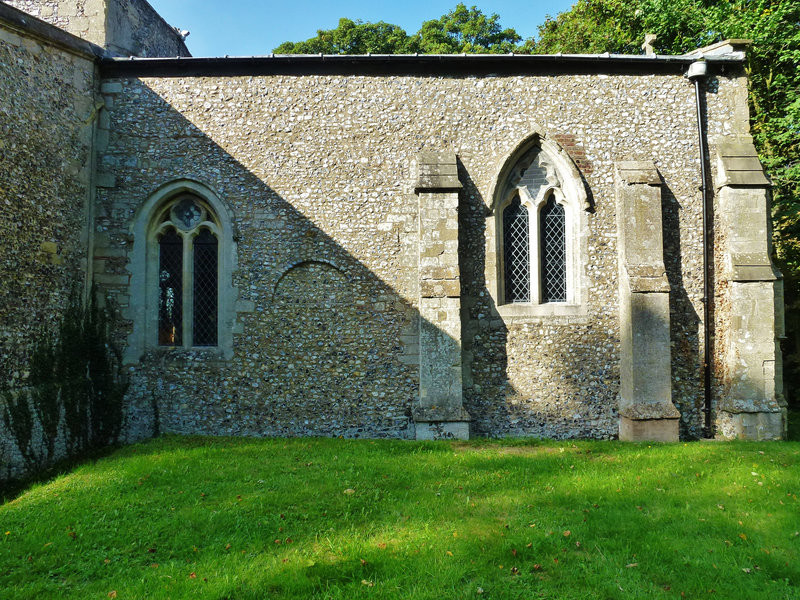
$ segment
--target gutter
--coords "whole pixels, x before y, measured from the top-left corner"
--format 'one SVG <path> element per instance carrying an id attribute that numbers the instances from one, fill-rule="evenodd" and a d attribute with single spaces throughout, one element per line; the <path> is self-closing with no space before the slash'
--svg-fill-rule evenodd
<path id="1" fill-rule="evenodd" d="M 522 55 L 514 54 L 406 55 L 277 55 L 233 57 L 137 58 L 104 57 L 100 62 L 101 75 L 106 78 L 123 77 L 164 77 L 278 75 L 389 75 L 432 76 L 505 76 L 539 74 L 553 75 L 564 74 L 650 74 L 683 75 L 697 58 L 689 56 L 655 55 L 619 55 L 606 53 L 598 55 Z M 743 61 L 737 54 L 708 57 L 707 62 L 713 72 L 724 72 L 729 66 L 740 67 Z"/>

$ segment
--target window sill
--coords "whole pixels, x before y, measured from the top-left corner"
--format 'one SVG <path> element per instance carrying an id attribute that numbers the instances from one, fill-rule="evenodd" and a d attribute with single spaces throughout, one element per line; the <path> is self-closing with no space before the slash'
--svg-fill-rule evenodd
<path id="1" fill-rule="evenodd" d="M 500 317 L 507 322 L 546 321 L 581 322 L 587 320 L 588 314 L 586 306 L 581 304 L 555 303 L 532 304 L 528 303 L 514 303 L 497 306 L 497 311 Z"/>
<path id="2" fill-rule="evenodd" d="M 224 360 L 224 353 L 221 347 L 217 346 L 178 347 L 170 346 L 156 346 L 148 350 L 146 358 L 156 358 L 169 361 L 190 361 L 194 360 L 205 361 L 219 361 Z"/>

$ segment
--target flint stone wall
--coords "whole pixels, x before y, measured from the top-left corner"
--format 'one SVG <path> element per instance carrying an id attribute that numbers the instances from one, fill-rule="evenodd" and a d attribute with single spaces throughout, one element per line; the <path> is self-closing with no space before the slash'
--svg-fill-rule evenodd
<path id="1" fill-rule="evenodd" d="M 27 387 L 29 374 L 28 361 L 32 345 L 43 327 L 55 327 L 66 305 L 71 288 L 76 285 L 81 293 L 86 276 L 88 239 L 87 218 L 90 202 L 92 157 L 91 148 L 96 113 L 95 68 L 92 55 L 58 48 L 21 36 L 11 29 L 0 26 L 0 202 L 3 212 L 0 227 L 0 389 Z M 0 466 L 4 476 L 9 463 L 19 464 L 19 457 L 0 419 Z"/>
<path id="2" fill-rule="evenodd" d="M 163 427 L 171 431 L 267 435 L 324 435 L 413 437 L 412 406 L 419 394 L 418 196 L 414 192 L 417 154 L 428 151 L 456 153 L 462 185 L 458 212 L 461 279 L 464 407 L 472 417 L 472 435 L 530 435 L 548 437 L 613 437 L 617 432 L 620 346 L 613 163 L 628 157 L 654 162 L 664 180 L 665 265 L 671 288 L 672 399 L 681 413 L 682 436 L 700 435 L 702 394 L 702 273 L 700 173 L 693 86 L 680 75 L 575 75 L 489 77 L 266 76 L 127 78 L 105 81 L 110 143 L 98 155 L 98 177 L 104 182 L 97 199 L 98 269 L 123 307 L 129 300 L 130 223 L 142 203 L 161 186 L 180 179 L 196 180 L 213 189 L 229 208 L 236 229 L 238 268 L 230 275 L 239 294 L 233 358 L 226 362 L 197 352 L 151 349 L 132 370 L 142 432 L 147 430 L 153 398 L 158 402 Z M 499 319 L 488 293 L 484 273 L 486 214 L 503 159 L 533 133 L 545 133 L 565 147 L 581 171 L 593 201 L 587 241 L 587 316 Z M 747 128 L 746 115 L 729 108 L 747 92 L 743 75 L 717 77 L 709 101 L 709 138 Z"/>
<path id="3" fill-rule="evenodd" d="M 125 56 L 156 57 L 191 56 L 181 37 L 145 0 L 3 0 L 8 4 L 74 35 L 104 48 L 112 53 Z"/>

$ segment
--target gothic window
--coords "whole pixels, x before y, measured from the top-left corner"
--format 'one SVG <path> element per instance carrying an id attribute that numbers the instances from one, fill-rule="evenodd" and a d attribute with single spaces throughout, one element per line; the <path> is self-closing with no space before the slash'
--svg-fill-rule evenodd
<path id="1" fill-rule="evenodd" d="M 238 291 L 233 287 L 233 274 L 236 268 L 236 246 L 232 216 L 229 209 L 212 188 L 187 178 L 163 184 L 144 200 L 136 212 L 131 228 L 133 243 L 130 255 L 130 312 L 132 327 L 123 359 L 127 365 L 140 361 L 150 348 L 203 349 L 203 354 L 229 360 L 233 355 L 233 336 L 241 331 L 241 323 L 236 320 Z"/>
<path id="2" fill-rule="evenodd" d="M 585 314 L 585 290 L 583 286 L 584 256 L 587 199 L 579 173 L 570 160 L 556 144 L 534 137 L 535 143 L 530 142 L 508 160 L 501 173 L 495 195 L 492 226 L 487 226 L 491 251 L 496 258 L 487 262 L 497 270 L 491 277 L 497 281 L 489 287 L 501 315 L 515 317 L 556 315 L 573 316 Z"/>
<path id="3" fill-rule="evenodd" d="M 219 225 L 212 211 L 200 198 L 185 193 L 167 203 L 158 213 L 154 235 L 156 243 L 150 246 L 158 253 L 157 294 L 158 317 L 157 322 L 157 338 L 159 346 L 185 347 L 200 346 L 216 346 L 218 342 L 219 272 Z"/>

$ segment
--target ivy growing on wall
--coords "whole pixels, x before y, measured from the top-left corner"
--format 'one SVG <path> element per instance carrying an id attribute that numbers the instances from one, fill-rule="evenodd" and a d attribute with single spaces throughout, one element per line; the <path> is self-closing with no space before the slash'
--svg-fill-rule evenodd
<path id="1" fill-rule="evenodd" d="M 125 418 L 124 398 L 128 387 L 128 379 L 122 368 L 121 353 L 112 338 L 113 312 L 108 306 L 100 307 L 94 287 L 86 304 L 75 291 L 55 331 L 41 330 L 32 350 L 28 388 L 2 391 L 3 408 L 2 416 L 6 429 L 12 436 L 28 471 L 44 467 L 55 461 L 59 434 L 63 435 L 65 458 L 79 456 L 86 451 L 117 443 Z"/>

